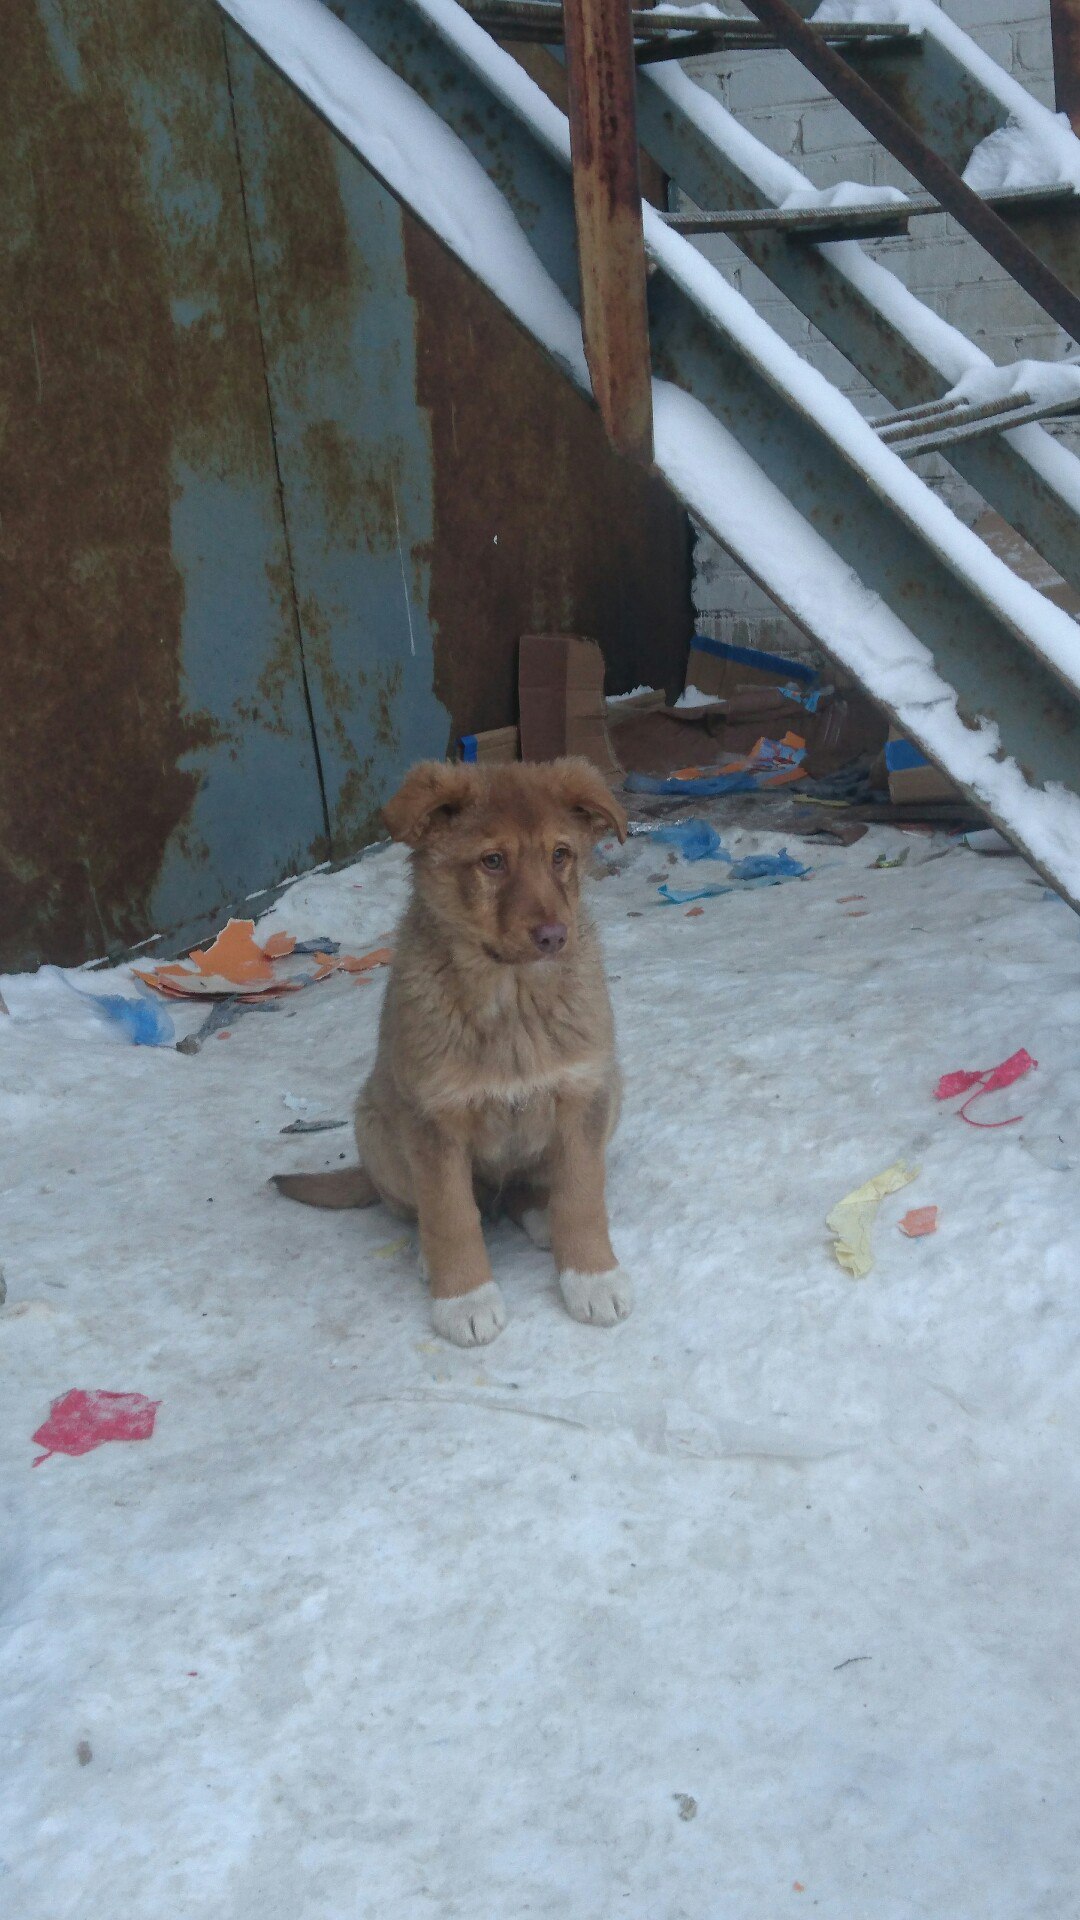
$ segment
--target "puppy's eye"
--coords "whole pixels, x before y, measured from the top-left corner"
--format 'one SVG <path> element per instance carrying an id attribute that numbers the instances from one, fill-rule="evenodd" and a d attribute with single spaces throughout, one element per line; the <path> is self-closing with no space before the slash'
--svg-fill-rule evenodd
<path id="1" fill-rule="evenodd" d="M 481 856 L 480 864 L 485 870 L 493 873 L 502 871 L 505 866 L 505 860 L 503 854 L 498 852 L 491 852 Z"/>
<path id="2" fill-rule="evenodd" d="M 553 864 L 556 868 L 562 868 L 571 860 L 571 850 L 565 846 L 559 846 L 555 848 L 552 856 Z"/>

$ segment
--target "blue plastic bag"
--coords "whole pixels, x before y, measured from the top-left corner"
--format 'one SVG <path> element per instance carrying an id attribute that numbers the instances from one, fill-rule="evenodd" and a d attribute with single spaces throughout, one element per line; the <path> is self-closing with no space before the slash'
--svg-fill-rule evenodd
<path id="1" fill-rule="evenodd" d="M 674 889 L 666 883 L 657 888 L 662 903 L 683 905 L 701 899 L 778 884 L 809 874 L 813 870 L 791 857 L 784 848 L 780 853 L 751 855 L 731 864 L 728 882 L 691 890 Z"/>
<path id="2" fill-rule="evenodd" d="M 651 828 L 649 837 L 661 844 L 674 847 L 685 861 L 692 863 L 704 859 L 717 859 L 731 862 L 731 856 L 723 846 L 721 839 L 715 828 L 705 820 L 695 819 L 687 822 Z"/>
<path id="3" fill-rule="evenodd" d="M 70 980 L 65 980 L 71 991 L 94 1010 L 101 1018 L 124 1031 L 135 1045 L 155 1046 L 172 1045 L 175 1041 L 175 1027 L 171 1016 L 165 1008 L 147 999 L 136 999 L 117 994 L 92 994 L 75 987 Z"/>
<path id="4" fill-rule="evenodd" d="M 789 855 L 785 847 L 777 854 L 765 854 L 749 855 L 731 865 L 731 879 L 746 882 L 768 878 L 776 879 L 801 877 L 811 870 Z"/>

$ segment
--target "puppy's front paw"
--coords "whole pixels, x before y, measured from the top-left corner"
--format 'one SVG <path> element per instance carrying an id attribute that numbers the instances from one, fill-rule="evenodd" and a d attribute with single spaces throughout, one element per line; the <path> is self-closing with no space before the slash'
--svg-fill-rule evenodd
<path id="1" fill-rule="evenodd" d="M 506 1309 L 500 1289 L 494 1281 L 489 1281 L 463 1295 L 447 1298 L 435 1298 L 431 1304 L 434 1329 L 442 1337 L 460 1346 L 482 1345 L 493 1341 L 506 1325 Z"/>
<path id="2" fill-rule="evenodd" d="M 610 1326 L 627 1317 L 632 1310 L 634 1299 L 632 1281 L 621 1268 L 617 1267 L 603 1273 L 586 1274 L 569 1269 L 560 1273 L 559 1282 L 564 1302 L 570 1314 L 577 1320 L 597 1325 Z"/>

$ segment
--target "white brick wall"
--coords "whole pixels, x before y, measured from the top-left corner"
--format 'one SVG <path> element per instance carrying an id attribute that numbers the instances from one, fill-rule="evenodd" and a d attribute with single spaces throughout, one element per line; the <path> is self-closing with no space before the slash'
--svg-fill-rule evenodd
<path id="1" fill-rule="evenodd" d="M 731 53 L 687 63 L 687 68 L 764 144 L 794 162 L 817 187 L 844 180 L 922 190 L 788 53 Z M 944 215 L 912 222 L 911 237 L 869 243 L 869 250 L 940 314 L 963 330 L 999 364 L 1023 357 L 1057 359 L 1063 350 L 1064 337 L 951 218 Z M 1042 103 L 1054 107 L 1054 93 L 1048 0 L 945 0 L 944 11 Z M 704 535 L 698 541 L 696 587 L 699 630 L 715 637 L 806 653 L 808 645 L 724 551 Z M 698 242 L 719 268 L 789 342 L 868 414 L 888 408 L 841 356 L 726 238 L 718 236 Z M 913 464 L 967 522 L 977 517 L 983 503 L 937 455 Z M 1080 452 L 1080 429 L 1051 425 L 1050 429 Z"/>

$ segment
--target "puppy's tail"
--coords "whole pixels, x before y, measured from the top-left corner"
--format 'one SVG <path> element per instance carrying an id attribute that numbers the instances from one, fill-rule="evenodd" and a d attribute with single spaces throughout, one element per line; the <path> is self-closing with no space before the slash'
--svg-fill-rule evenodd
<path id="1" fill-rule="evenodd" d="M 326 1209 L 364 1208 L 376 1204 L 381 1197 L 363 1166 L 354 1166 L 323 1173 L 274 1175 L 271 1183 L 285 1196 L 309 1206 Z"/>

